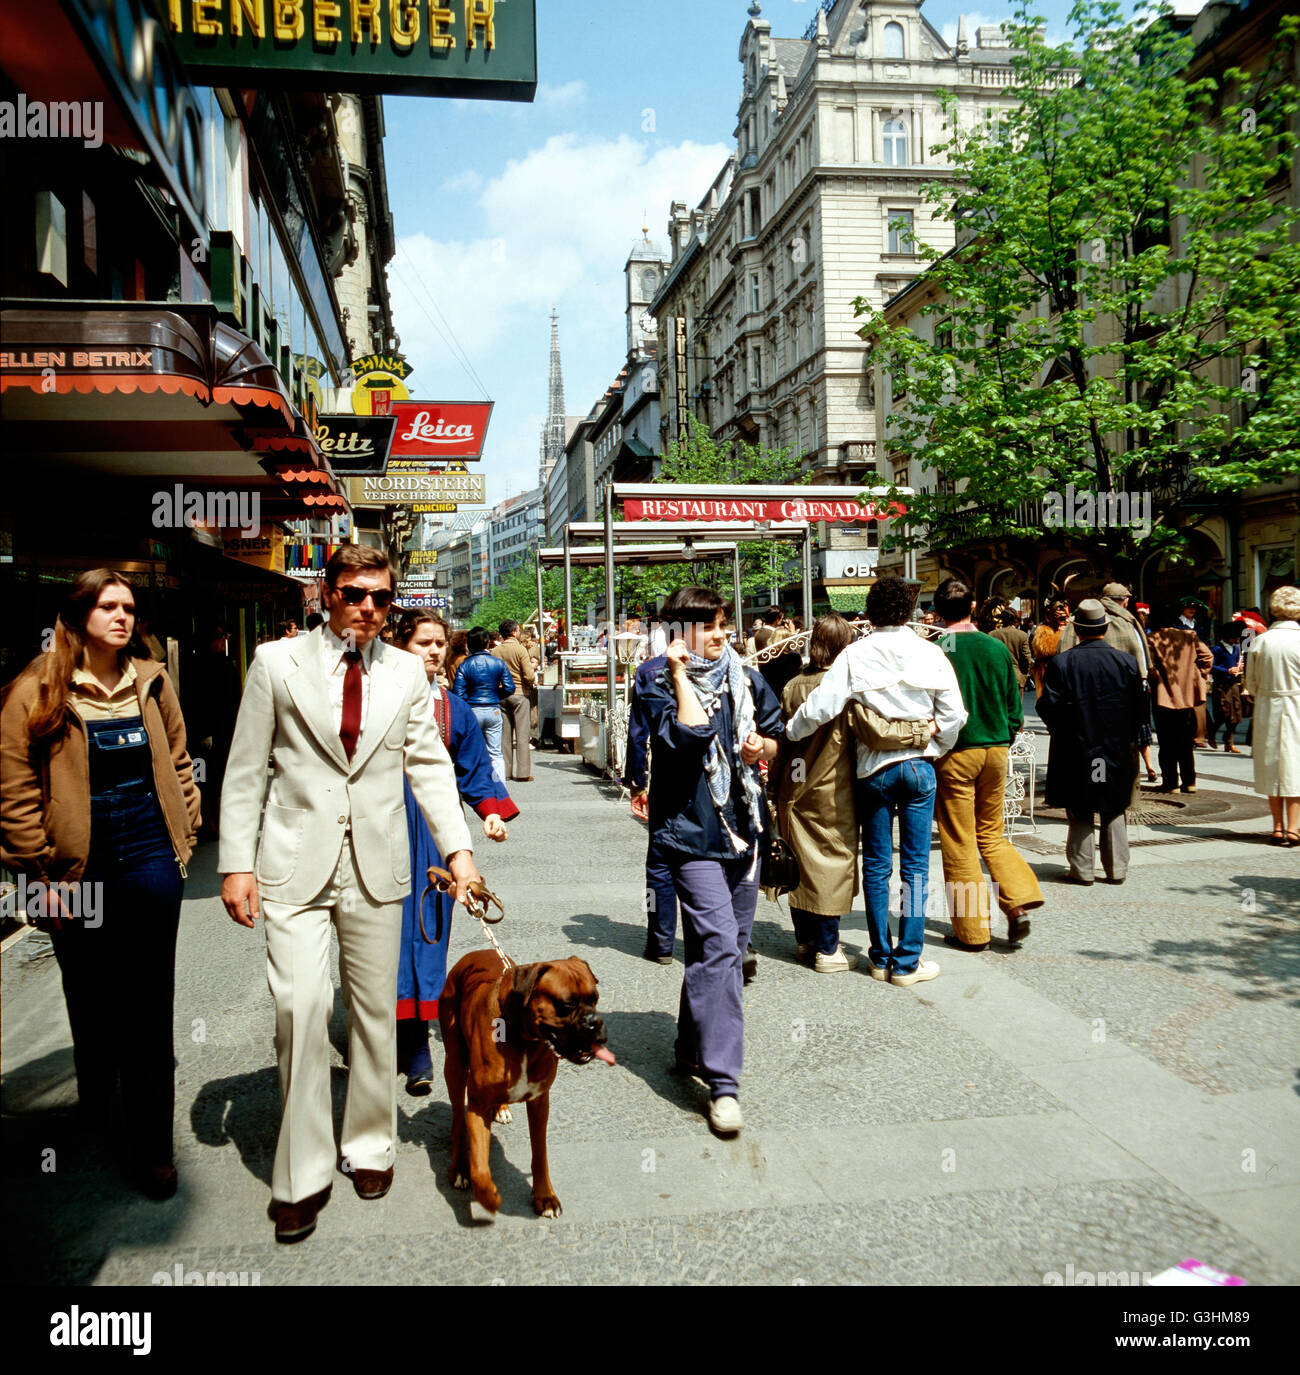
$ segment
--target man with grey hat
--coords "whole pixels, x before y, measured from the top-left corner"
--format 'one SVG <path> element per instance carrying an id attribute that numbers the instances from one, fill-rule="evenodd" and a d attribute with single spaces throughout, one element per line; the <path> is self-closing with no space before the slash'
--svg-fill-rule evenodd
<path id="1" fill-rule="evenodd" d="M 1105 643 L 1109 619 L 1103 602 L 1090 598 L 1078 604 L 1071 622 L 1076 637 L 1073 647 L 1057 654 L 1048 665 L 1038 709 L 1051 734 L 1046 785 L 1047 805 L 1066 809 L 1068 818 L 1067 853 L 1070 881 L 1086 886 L 1094 882 L 1094 817 L 1100 816 L 1102 866 L 1107 880 L 1117 884 L 1125 881 L 1129 857 L 1125 813 L 1132 800 L 1138 772 L 1138 740 L 1147 705 L 1135 657 Z"/>
<path id="2" fill-rule="evenodd" d="M 1107 645 L 1133 656 L 1143 679 L 1149 676 L 1152 660 L 1144 631 L 1130 609 L 1132 594 L 1128 587 L 1118 582 L 1109 582 L 1102 588 L 1101 603 L 1108 618 L 1103 638 Z M 1072 622 L 1063 627 L 1058 646 L 1058 653 L 1076 646 L 1079 638 Z"/>

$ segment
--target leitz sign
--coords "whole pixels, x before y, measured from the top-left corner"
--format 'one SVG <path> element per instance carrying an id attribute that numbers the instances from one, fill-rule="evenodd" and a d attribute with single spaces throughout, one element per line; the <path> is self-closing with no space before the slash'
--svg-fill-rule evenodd
<path id="1" fill-rule="evenodd" d="M 386 465 L 396 424 L 391 416 L 363 416 L 344 414 L 320 414 L 313 432 L 316 440 L 337 475 L 383 474 Z"/>
<path id="2" fill-rule="evenodd" d="M 459 403 L 422 401 L 396 402 L 390 410 L 397 423 L 391 454 L 392 465 L 404 468 L 425 467 L 448 460 L 475 460 L 481 457 L 493 406 L 493 402 Z"/>
<path id="3" fill-rule="evenodd" d="M 194 78 L 204 84 L 262 88 L 284 86 L 372 94 L 397 94 L 532 101 L 537 85 L 536 0 L 312 0 L 167 0 L 168 23 L 178 53 Z"/>

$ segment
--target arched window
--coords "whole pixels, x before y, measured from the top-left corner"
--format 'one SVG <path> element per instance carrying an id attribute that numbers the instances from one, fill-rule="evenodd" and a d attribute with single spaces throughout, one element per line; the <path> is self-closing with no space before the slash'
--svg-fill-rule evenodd
<path id="1" fill-rule="evenodd" d="M 908 166 L 908 140 L 905 122 L 897 117 L 884 122 L 882 133 L 883 151 L 883 158 L 885 166 L 900 167 Z"/>
<path id="2" fill-rule="evenodd" d="M 883 54 L 886 59 L 902 59 L 904 55 L 904 33 L 902 25 L 896 22 L 890 22 L 885 25 L 884 34 L 884 50 Z"/>

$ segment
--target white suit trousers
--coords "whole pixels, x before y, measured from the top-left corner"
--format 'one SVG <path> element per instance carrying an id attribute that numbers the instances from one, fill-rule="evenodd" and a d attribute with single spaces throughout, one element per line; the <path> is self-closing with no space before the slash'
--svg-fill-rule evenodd
<path id="1" fill-rule="evenodd" d="M 373 903 L 357 879 L 349 835 L 332 880 L 310 905 L 295 905 L 262 899 L 267 942 L 268 982 L 276 1007 L 276 1048 L 282 1100 L 282 1117 L 272 1176 L 272 1200 L 296 1203 L 321 1191 L 332 1182 L 336 1161 L 333 1129 L 328 1026 L 333 1006 L 333 987 L 329 971 L 330 922 L 338 932 L 343 999 L 348 1015 L 348 1082 L 340 1148 L 343 1170 L 386 1169 L 394 1164 L 396 1128 L 396 1061 L 395 1004 L 402 915 L 401 903 Z"/>

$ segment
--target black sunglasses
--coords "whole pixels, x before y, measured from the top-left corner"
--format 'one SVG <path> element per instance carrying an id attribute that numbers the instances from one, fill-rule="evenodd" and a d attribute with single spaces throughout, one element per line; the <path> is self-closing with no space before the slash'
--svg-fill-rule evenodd
<path id="1" fill-rule="evenodd" d="M 375 590 L 349 585 L 335 589 L 349 606 L 359 606 L 369 597 L 373 599 L 374 604 L 377 609 L 384 609 L 390 606 L 394 598 L 393 590 L 385 589 Z"/>

